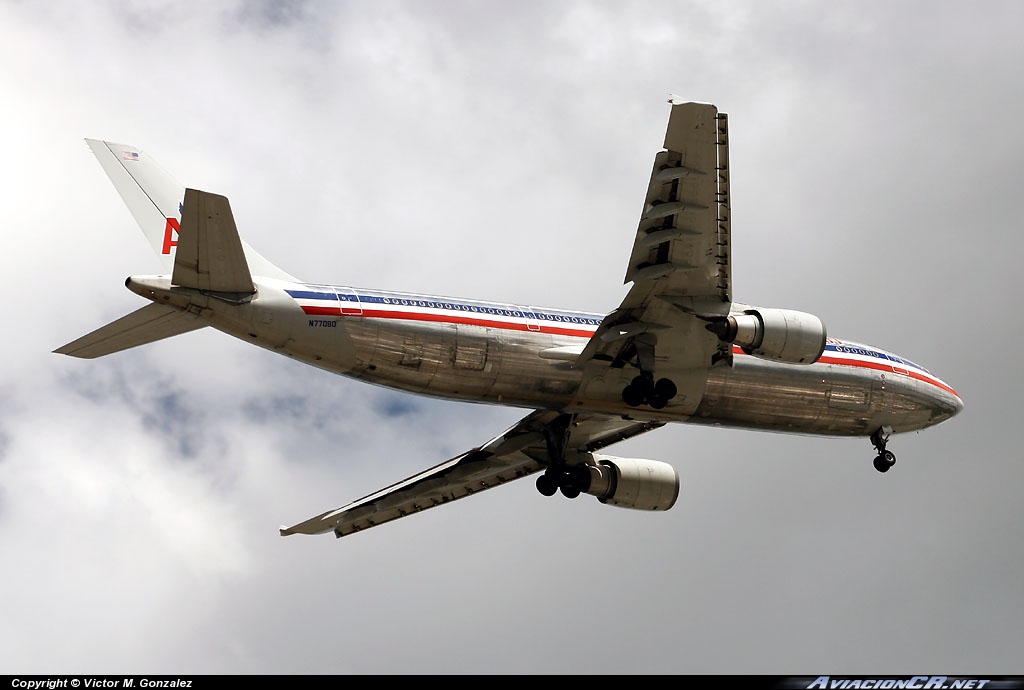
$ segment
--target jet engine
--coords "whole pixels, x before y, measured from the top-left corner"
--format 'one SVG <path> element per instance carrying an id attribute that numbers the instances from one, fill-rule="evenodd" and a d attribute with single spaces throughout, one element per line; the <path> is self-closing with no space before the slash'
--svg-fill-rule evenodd
<path id="1" fill-rule="evenodd" d="M 824 351 L 826 343 L 826 329 L 821 320 L 812 314 L 792 310 L 751 308 L 708 325 L 708 329 L 715 333 L 722 341 L 738 345 L 748 354 L 769 360 L 800 364 L 810 364 L 816 362 Z"/>
<path id="2" fill-rule="evenodd" d="M 603 503 L 621 507 L 653 511 L 665 511 L 673 506 L 678 496 L 680 484 L 678 474 L 672 465 L 662 462 L 642 459 L 622 458 L 612 456 L 593 454 L 586 466 L 589 473 L 589 484 L 584 492 L 595 496 Z"/>

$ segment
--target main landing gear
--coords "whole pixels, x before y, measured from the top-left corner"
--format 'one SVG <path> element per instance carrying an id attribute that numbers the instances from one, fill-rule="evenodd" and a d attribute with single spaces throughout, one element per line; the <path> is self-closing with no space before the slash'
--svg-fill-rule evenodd
<path id="1" fill-rule="evenodd" d="M 652 374 L 645 372 L 635 377 L 622 391 L 623 400 L 632 407 L 636 407 L 646 403 L 655 409 L 662 409 L 677 394 L 677 388 L 673 381 L 667 378 L 662 378 L 655 381 Z"/>
<path id="2" fill-rule="evenodd" d="M 549 461 L 548 467 L 536 480 L 536 488 L 543 496 L 552 496 L 559 491 L 567 498 L 576 498 L 590 487 L 590 474 L 586 467 L 579 465 L 571 465 L 566 462 L 566 454 L 570 433 L 569 428 L 573 419 L 571 415 L 563 414 L 544 429 L 544 433 Z"/>
<path id="3" fill-rule="evenodd" d="M 873 465 L 876 470 L 881 473 L 887 472 L 896 462 L 896 456 L 890 451 L 886 450 L 886 446 L 891 432 L 891 427 L 881 427 L 871 435 L 870 439 L 878 454 L 873 461 Z"/>
<path id="4" fill-rule="evenodd" d="M 567 498 L 576 498 L 590 486 L 590 479 L 589 472 L 583 467 L 562 464 L 558 465 L 551 465 L 536 479 L 536 487 L 543 496 L 552 496 L 559 491 Z"/>
<path id="5" fill-rule="evenodd" d="M 667 378 L 661 378 L 655 381 L 653 374 L 655 359 L 654 353 L 655 347 L 655 341 L 652 337 L 639 336 L 632 343 L 632 348 L 641 373 L 635 377 L 622 391 L 622 397 L 626 404 L 632 407 L 637 407 L 646 404 L 655 409 L 663 409 L 677 393 L 677 386 L 673 381 Z"/>

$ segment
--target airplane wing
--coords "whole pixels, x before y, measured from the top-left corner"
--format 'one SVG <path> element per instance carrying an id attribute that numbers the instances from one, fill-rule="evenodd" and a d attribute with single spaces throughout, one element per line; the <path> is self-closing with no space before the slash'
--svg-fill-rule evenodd
<path id="1" fill-rule="evenodd" d="M 625 420 L 617 416 L 583 414 L 571 415 L 549 410 L 537 410 L 528 415 L 506 431 L 485 444 L 427 470 L 335 510 L 331 510 L 290 527 L 280 529 L 281 535 L 334 533 L 340 537 L 471 495 L 542 470 L 546 466 L 549 440 L 552 433 L 568 435 L 566 450 L 591 453 L 612 444 L 662 426 L 661 422 Z"/>
<path id="2" fill-rule="evenodd" d="M 633 284 L 620 306 L 606 317 L 573 365 L 586 369 L 582 390 L 590 389 L 589 396 L 619 394 L 622 382 L 610 383 L 606 391 L 588 384 L 603 379 L 608 368 L 621 368 L 634 361 L 643 370 L 653 370 L 655 376 L 671 378 L 678 387 L 678 395 L 669 402 L 678 413 L 680 406 L 695 408 L 701 399 L 708 366 L 731 364 L 732 348 L 706 329 L 708 321 L 728 316 L 731 307 L 730 218 L 727 116 L 711 104 L 683 103 L 673 104 L 663 150 L 656 155 L 645 201 L 624 281 Z"/>

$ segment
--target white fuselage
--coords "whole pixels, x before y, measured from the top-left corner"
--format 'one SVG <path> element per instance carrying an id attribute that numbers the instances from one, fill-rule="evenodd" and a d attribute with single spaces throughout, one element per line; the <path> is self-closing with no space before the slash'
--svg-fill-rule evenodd
<path id="1" fill-rule="evenodd" d="M 922 429 L 952 417 L 963 405 L 955 391 L 922 367 L 880 349 L 829 337 L 824 354 L 815 364 L 792 364 L 759 359 L 734 346 L 733 365 L 709 368 L 701 401 L 693 414 L 674 413 L 671 406 L 656 411 L 628 407 L 619 396 L 581 391 L 584 369 L 572 367 L 571 356 L 552 357 L 551 352 L 574 352 L 586 344 L 605 315 L 480 301 L 257 279 L 257 292 L 251 299 L 234 305 L 191 289 L 172 287 L 167 276 L 130 278 L 128 288 L 152 300 L 189 310 L 218 330 L 331 372 L 391 388 L 439 398 L 573 412 L 592 411 L 619 414 L 626 418 L 684 422 L 817 435 L 866 436 L 883 426 L 898 433 Z M 618 374 L 624 382 L 636 372 L 627 368 Z M 621 391 L 621 386 L 613 385 L 604 390 Z"/>

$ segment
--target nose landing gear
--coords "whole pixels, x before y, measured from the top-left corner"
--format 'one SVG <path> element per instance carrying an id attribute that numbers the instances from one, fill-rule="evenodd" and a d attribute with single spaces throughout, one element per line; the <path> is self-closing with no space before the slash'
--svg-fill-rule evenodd
<path id="1" fill-rule="evenodd" d="M 881 473 L 887 472 L 896 462 L 896 456 L 885 448 L 892 430 L 891 427 L 881 427 L 871 435 L 870 439 L 878 454 L 873 461 L 873 465 L 876 470 Z"/>

